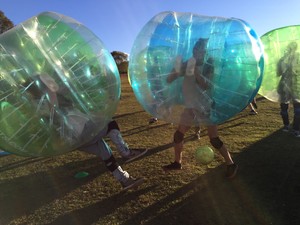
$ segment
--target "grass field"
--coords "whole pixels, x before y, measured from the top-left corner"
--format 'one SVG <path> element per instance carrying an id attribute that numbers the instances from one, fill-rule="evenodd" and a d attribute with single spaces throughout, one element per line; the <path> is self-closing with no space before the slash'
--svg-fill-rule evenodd
<path id="1" fill-rule="evenodd" d="M 182 171 L 168 174 L 162 173 L 161 166 L 173 160 L 172 137 L 176 127 L 161 121 L 148 126 L 148 120 L 151 116 L 144 111 L 136 100 L 126 78 L 122 77 L 122 95 L 120 104 L 115 118 L 119 123 L 124 138 L 132 148 L 149 148 L 148 153 L 140 159 L 125 165 L 112 145 L 115 156 L 125 170 L 134 176 L 145 178 L 145 182 L 136 190 L 121 192 L 121 186 L 113 178 L 100 160 L 91 155 L 76 151 L 52 158 L 26 158 L 12 155 L 0 156 L 0 224 L 45 224 L 60 225 L 118 224 L 131 225 L 140 224 L 167 225 L 171 224 L 194 225 L 300 225 L 300 140 L 287 133 L 280 131 L 281 123 L 278 105 L 258 96 L 258 115 L 254 116 L 249 115 L 249 109 L 245 110 L 220 126 L 219 134 L 228 147 L 239 167 L 238 175 L 234 180 L 228 180 L 224 177 L 225 169 L 222 158 L 216 151 L 214 161 L 206 166 L 197 164 L 194 157 L 195 149 L 200 146 L 210 145 L 206 130 L 203 126 L 200 140 L 195 139 L 192 130 L 185 137 L 184 163 Z M 90 175 L 81 179 L 74 178 L 75 173 L 86 170 Z"/>

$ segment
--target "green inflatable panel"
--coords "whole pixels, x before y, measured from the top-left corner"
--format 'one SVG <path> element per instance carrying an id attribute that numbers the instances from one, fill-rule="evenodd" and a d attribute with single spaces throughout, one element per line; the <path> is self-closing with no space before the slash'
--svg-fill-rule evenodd
<path id="1" fill-rule="evenodd" d="M 264 57 L 265 61 L 264 74 L 261 86 L 258 93 L 271 101 L 278 102 L 300 101 L 300 60 L 299 56 L 300 42 L 300 25 L 296 25 L 292 26 L 288 26 L 276 29 L 266 33 L 261 38 L 264 48 Z"/>
<path id="2" fill-rule="evenodd" d="M 0 100 L 1 106 L 0 117 L 0 149 L 18 155 L 38 157 L 45 157 L 59 155 L 73 150 L 83 145 L 94 138 L 96 134 L 106 126 L 116 111 L 121 91 L 119 72 L 112 56 L 99 38 L 82 24 L 69 17 L 52 12 L 45 12 L 33 17 L 0 35 L 0 57 L 1 61 L 0 74 Z"/>

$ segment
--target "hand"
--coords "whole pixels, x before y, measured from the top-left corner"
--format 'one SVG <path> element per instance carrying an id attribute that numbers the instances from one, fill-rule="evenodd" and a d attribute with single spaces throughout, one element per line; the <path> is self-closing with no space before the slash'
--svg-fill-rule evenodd
<path id="1" fill-rule="evenodd" d="M 190 76 L 194 75 L 195 70 L 196 60 L 193 56 L 192 58 L 191 58 L 188 60 L 186 69 L 185 74 L 186 76 Z"/>
<path id="2" fill-rule="evenodd" d="M 177 56 L 175 62 L 174 69 L 176 73 L 179 73 L 181 69 L 182 63 L 182 56 Z"/>

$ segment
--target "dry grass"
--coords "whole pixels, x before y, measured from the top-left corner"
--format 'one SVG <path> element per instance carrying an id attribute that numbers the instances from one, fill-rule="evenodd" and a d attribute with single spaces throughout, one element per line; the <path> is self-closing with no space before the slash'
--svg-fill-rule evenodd
<path id="1" fill-rule="evenodd" d="M 134 148 L 141 147 L 149 147 L 149 153 L 139 160 L 123 165 L 117 151 L 113 150 L 122 167 L 135 176 L 143 176 L 146 182 L 136 190 L 121 193 L 121 187 L 107 171 L 102 162 L 93 156 L 77 151 L 51 158 L 25 158 L 13 155 L 0 157 L 0 224 L 51 224 L 55 225 L 122 224 L 126 225 L 143 224 L 158 224 L 249 225 L 265 224 L 280 225 L 300 225 L 300 140 L 280 131 L 281 124 L 278 105 L 262 98 L 258 98 L 259 116 L 250 116 L 247 109 L 220 126 L 220 135 L 229 148 L 235 160 L 239 165 L 238 176 L 230 182 L 224 178 L 225 170 L 222 159 L 217 152 L 214 161 L 207 166 L 198 165 L 194 158 L 195 149 L 200 146 L 209 144 L 205 127 L 202 130 L 200 141 L 193 138 L 193 132 L 187 133 L 184 156 L 184 170 L 178 173 L 164 174 L 160 166 L 173 160 L 172 138 L 175 127 L 162 121 L 148 126 L 148 120 L 151 116 L 145 112 L 137 102 L 126 79 L 122 77 L 122 97 L 116 116 L 126 141 Z M 82 179 L 75 179 L 73 175 L 80 171 L 87 171 L 91 175 Z"/>

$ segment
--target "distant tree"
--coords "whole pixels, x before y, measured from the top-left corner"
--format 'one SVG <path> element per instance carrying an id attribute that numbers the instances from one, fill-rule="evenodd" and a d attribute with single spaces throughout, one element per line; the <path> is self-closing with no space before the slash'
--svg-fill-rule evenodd
<path id="1" fill-rule="evenodd" d="M 0 10 L 0 34 L 12 28 L 13 26 L 14 28 L 14 25 L 12 21 L 6 17 L 4 13 Z"/>
<path id="2" fill-rule="evenodd" d="M 128 54 L 127 54 L 123 52 L 118 51 L 114 51 L 110 53 L 112 54 L 112 55 L 117 64 L 119 64 L 125 61 L 128 61 Z"/>
<path id="3" fill-rule="evenodd" d="M 125 73 L 127 73 L 128 67 L 128 54 L 127 54 L 123 52 L 118 51 L 114 51 L 112 52 L 111 53 L 111 54 L 113 57 L 116 63 L 120 74 Z"/>
<path id="4" fill-rule="evenodd" d="M 122 63 L 118 65 L 118 69 L 120 74 L 126 74 L 128 70 L 128 61 L 126 61 L 122 62 Z"/>

